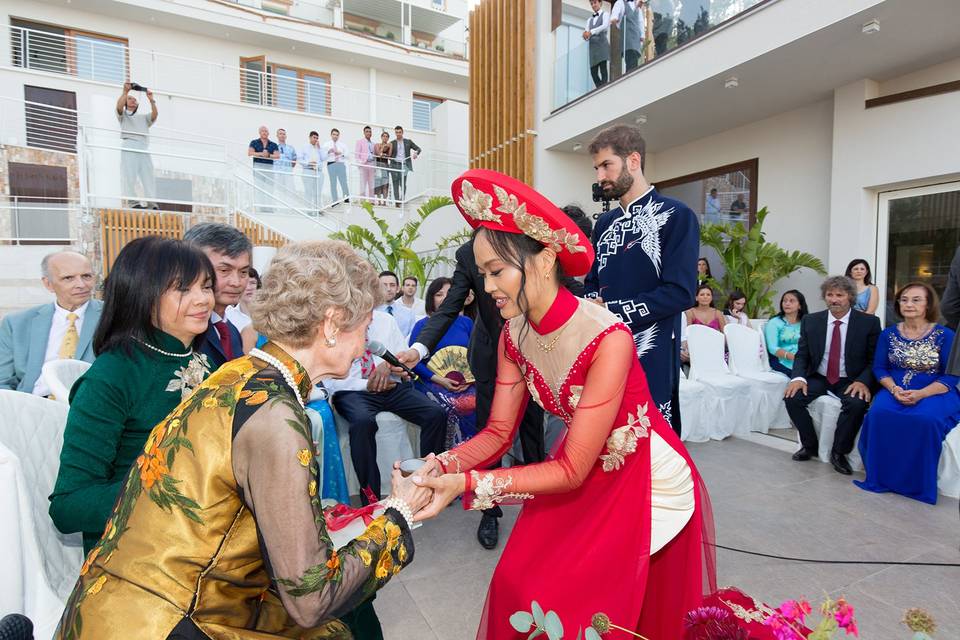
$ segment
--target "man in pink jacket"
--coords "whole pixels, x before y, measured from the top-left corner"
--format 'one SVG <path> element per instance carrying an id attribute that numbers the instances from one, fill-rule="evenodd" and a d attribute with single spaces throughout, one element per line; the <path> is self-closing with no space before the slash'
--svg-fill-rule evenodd
<path id="1" fill-rule="evenodd" d="M 375 170 L 374 144 L 372 141 L 372 130 L 370 126 L 363 127 L 363 139 L 358 140 L 355 145 L 355 158 L 358 165 L 361 185 L 360 189 L 362 196 L 372 199 L 373 195 L 373 185 Z"/>

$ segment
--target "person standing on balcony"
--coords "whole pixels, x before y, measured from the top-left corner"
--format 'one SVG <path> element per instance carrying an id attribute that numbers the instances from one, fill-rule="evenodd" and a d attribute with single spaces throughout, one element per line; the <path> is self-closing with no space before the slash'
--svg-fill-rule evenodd
<path id="1" fill-rule="evenodd" d="M 374 195 L 373 190 L 374 175 L 376 170 L 375 146 L 372 140 L 372 128 L 366 125 L 363 129 L 363 138 L 357 141 L 355 147 L 355 157 L 359 170 L 361 195 L 371 201 Z"/>
<path id="2" fill-rule="evenodd" d="M 611 25 L 620 30 L 621 49 L 624 56 L 626 73 L 638 67 L 643 49 L 645 30 L 645 18 L 641 0 L 616 0 L 611 13 Z M 614 57 L 616 67 L 619 60 L 619 54 Z M 611 34 L 615 33 L 611 29 Z"/>
<path id="3" fill-rule="evenodd" d="M 156 202 L 152 202 L 156 196 L 156 185 L 152 160 L 148 151 L 149 137 L 148 131 L 158 117 L 158 110 L 152 91 L 142 87 L 151 106 L 150 112 L 140 112 L 138 99 L 130 94 L 133 84 L 125 81 L 123 91 L 116 104 L 116 115 L 120 125 L 122 142 L 121 161 L 123 196 L 132 208 L 158 208 Z M 135 200 L 137 180 L 141 185 L 144 201 Z"/>
<path id="4" fill-rule="evenodd" d="M 317 131 L 311 131 L 309 135 L 309 143 L 301 151 L 299 157 L 302 170 L 301 176 L 307 201 L 319 212 L 322 202 L 323 175 L 322 168 L 326 163 L 326 153 L 319 143 L 319 135 Z"/>
<path id="5" fill-rule="evenodd" d="M 395 197 L 397 201 L 397 207 L 402 207 L 405 196 L 408 173 L 413 171 L 413 162 L 421 151 L 420 147 L 412 140 L 404 137 L 404 131 L 402 126 L 398 125 L 395 128 L 395 139 L 393 143 L 394 159 L 391 166 L 393 170 L 392 177 Z"/>
<path id="6" fill-rule="evenodd" d="M 330 180 L 330 188 L 332 201 L 335 206 L 341 197 L 338 193 L 338 183 L 345 203 L 349 201 L 349 190 L 347 180 L 347 149 L 344 143 L 339 142 L 340 131 L 334 127 L 331 131 L 331 139 L 324 143 L 323 149 L 326 153 L 327 168 Z"/>
<path id="7" fill-rule="evenodd" d="M 619 199 L 620 206 L 602 215 L 596 222 L 593 238 L 597 256 L 585 281 L 587 295 L 620 317 L 632 331 L 636 350 L 658 409 L 679 434 L 680 430 L 679 406 L 676 401 L 679 388 L 681 313 L 694 306 L 697 284 L 696 266 L 699 247 L 699 225 L 695 214 L 682 202 L 662 196 L 647 181 L 644 175 L 645 143 L 638 128 L 626 125 L 616 125 L 600 132 L 589 145 L 597 177 L 606 198 Z"/>
<path id="8" fill-rule="evenodd" d="M 297 153 L 294 147 L 286 142 L 287 135 L 285 129 L 277 129 L 278 145 L 278 158 L 274 164 L 278 184 L 283 188 L 285 194 L 293 191 L 293 179 L 292 172 L 297 163 Z"/>
<path id="9" fill-rule="evenodd" d="M 389 193 L 390 189 L 391 159 L 393 156 L 393 148 L 387 131 L 382 131 L 380 137 L 381 142 L 375 145 L 374 150 L 376 158 L 377 171 L 376 176 L 375 191 L 377 204 L 386 205 L 390 197 Z"/>
<path id="10" fill-rule="evenodd" d="M 608 34 L 610 23 L 609 13 L 601 9 L 601 0 L 590 0 L 590 6 L 594 13 L 587 21 L 583 34 L 583 38 L 588 44 L 590 70 L 595 86 L 600 87 L 608 82 L 608 62 L 610 58 L 610 44 L 608 38 Z"/>
<path id="11" fill-rule="evenodd" d="M 269 129 L 264 125 L 260 125 L 258 138 L 251 141 L 248 147 L 248 157 L 253 157 L 253 170 L 255 190 L 254 201 L 258 208 L 271 208 L 274 182 L 271 173 L 274 168 L 274 160 L 279 159 L 279 148 L 277 144 L 269 139 Z"/>

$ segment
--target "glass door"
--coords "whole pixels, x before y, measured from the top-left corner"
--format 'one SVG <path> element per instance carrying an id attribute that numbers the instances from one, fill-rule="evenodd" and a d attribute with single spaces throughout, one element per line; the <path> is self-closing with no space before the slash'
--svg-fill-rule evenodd
<path id="1" fill-rule="evenodd" d="M 930 284 L 942 298 L 951 262 L 960 243 L 960 181 L 917 188 L 879 193 L 877 264 L 876 268 L 877 282 L 881 296 L 881 303 L 877 313 L 885 327 L 900 320 L 893 311 L 894 293 L 906 283 L 917 281 Z"/>

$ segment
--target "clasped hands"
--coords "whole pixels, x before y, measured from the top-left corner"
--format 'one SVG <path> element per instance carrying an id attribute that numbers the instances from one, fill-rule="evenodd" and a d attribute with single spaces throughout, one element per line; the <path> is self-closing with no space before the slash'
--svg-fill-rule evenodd
<path id="1" fill-rule="evenodd" d="M 391 497 L 402 499 L 407 503 L 414 515 L 414 521 L 418 522 L 437 516 L 459 495 L 465 490 L 465 476 L 461 474 L 445 474 L 439 461 L 432 452 L 424 460 L 424 465 L 411 476 L 403 477 L 400 471 L 400 461 L 395 461 L 392 476 L 392 488 Z"/>

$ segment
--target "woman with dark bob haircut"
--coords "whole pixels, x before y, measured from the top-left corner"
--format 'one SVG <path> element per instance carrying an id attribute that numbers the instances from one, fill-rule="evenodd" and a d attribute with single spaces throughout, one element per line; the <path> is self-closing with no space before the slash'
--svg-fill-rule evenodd
<path id="1" fill-rule="evenodd" d="M 875 377 L 883 388 L 876 395 L 864 419 L 858 446 L 866 469 L 866 479 L 854 482 L 863 489 L 880 493 L 893 492 L 934 505 L 937 499 L 937 472 L 943 441 L 960 419 L 960 395 L 957 388 L 958 376 L 946 375 L 946 364 L 955 335 L 953 331 L 937 323 L 939 312 L 936 293 L 927 283 L 911 282 L 902 287 L 894 297 L 895 312 L 904 320 L 884 330 L 879 337 L 873 364 Z"/>
<path id="2" fill-rule="evenodd" d="M 133 240 L 122 249 L 106 280 L 102 316 L 92 341 L 97 360 L 73 386 L 58 475 L 49 510 L 55 525 L 62 533 L 82 532 L 85 552 L 90 550 L 100 537 L 130 467 L 141 453 L 150 430 L 188 395 L 209 373 L 205 356 L 194 352 L 191 345 L 196 336 L 205 332 L 213 306 L 214 270 L 202 251 L 179 240 L 151 236 Z"/>

